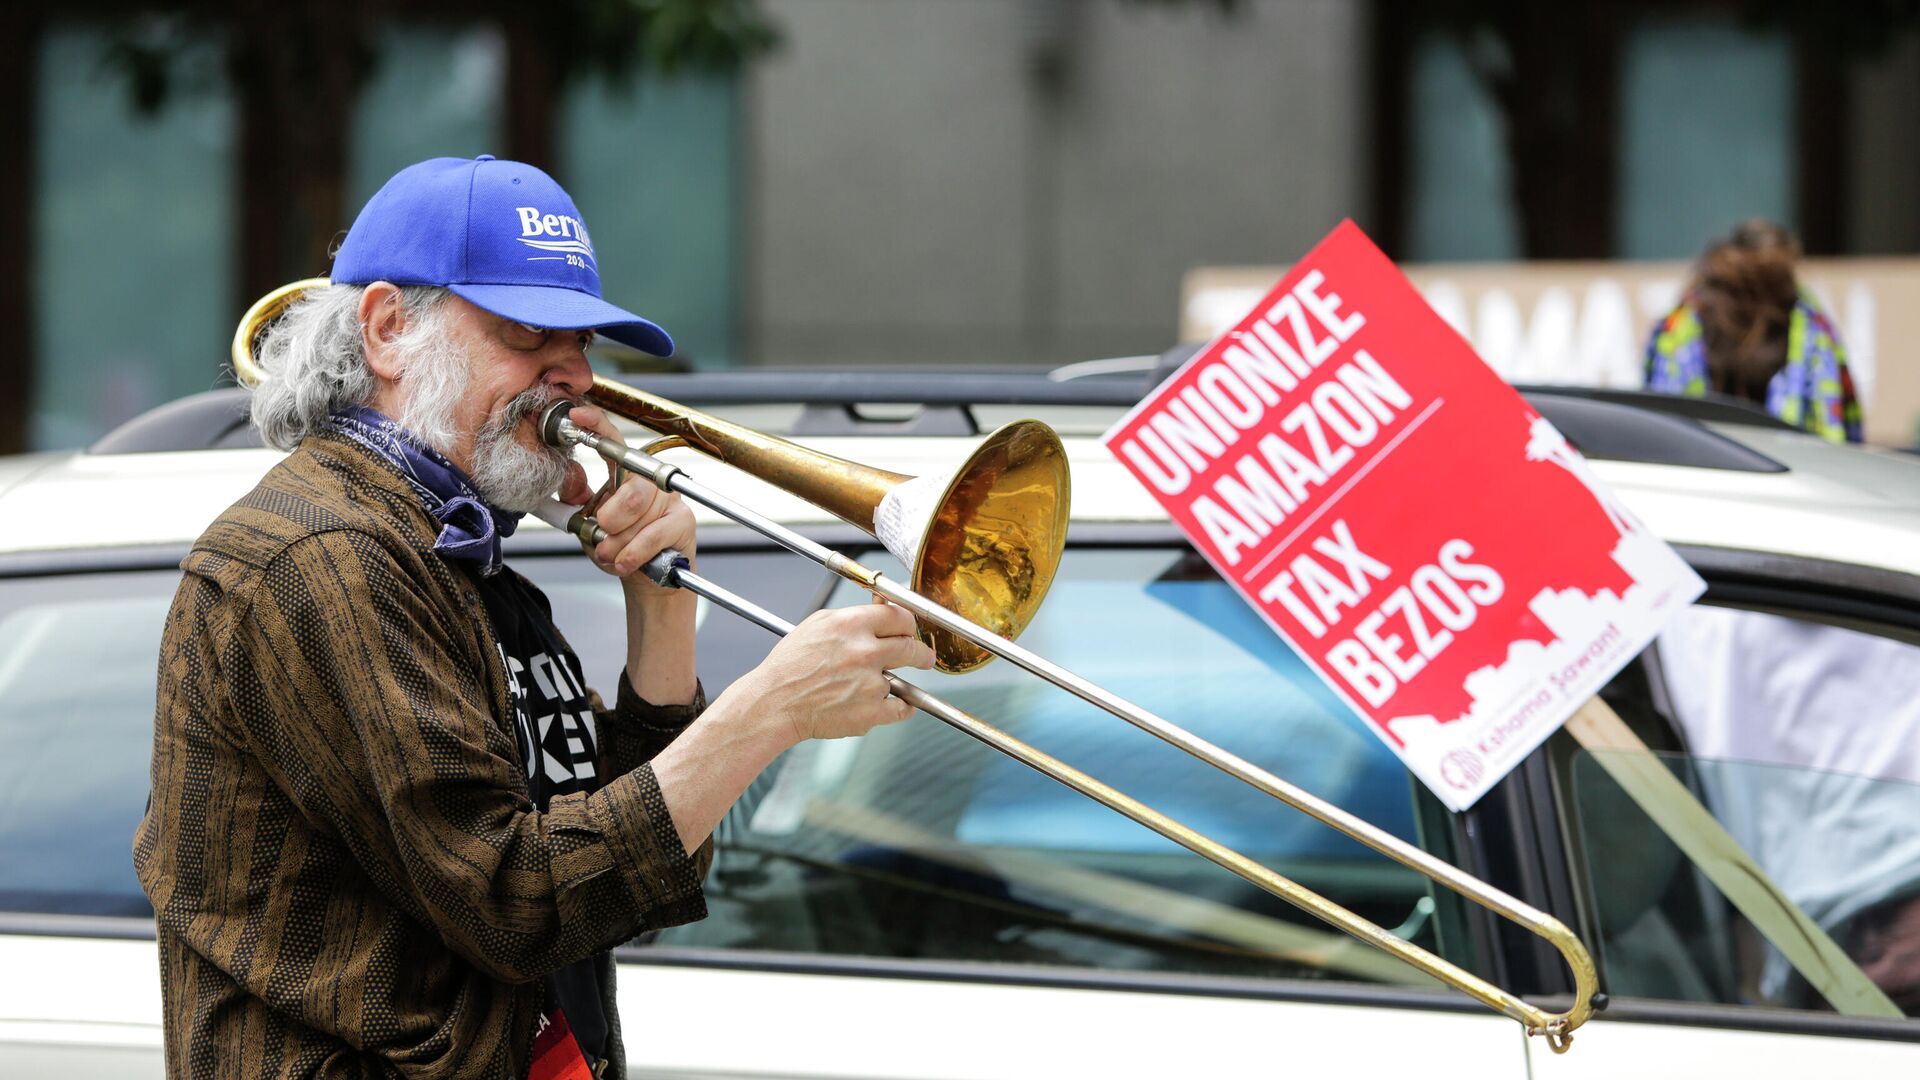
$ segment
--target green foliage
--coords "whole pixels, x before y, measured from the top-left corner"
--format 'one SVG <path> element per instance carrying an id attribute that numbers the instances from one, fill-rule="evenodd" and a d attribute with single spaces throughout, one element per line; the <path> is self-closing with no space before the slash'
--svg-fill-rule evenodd
<path id="1" fill-rule="evenodd" d="M 176 11 L 165 13 L 146 13 L 115 20 L 102 60 L 102 68 L 125 79 L 130 101 L 136 112 L 148 115 L 159 111 L 173 94 L 206 92 L 214 88 L 222 70 L 216 48 L 217 35 L 196 12 Z"/>
<path id="2" fill-rule="evenodd" d="M 352 85 L 362 85 L 380 60 L 374 43 L 383 24 L 409 19 L 487 23 L 541 50 L 556 82 L 565 83 L 592 76 L 626 84 L 639 72 L 737 68 L 777 46 L 778 34 L 755 0 L 550 0 L 537 4 L 505 0 L 488 0 L 425 8 L 396 18 L 369 4 L 311 0 L 177 0 L 164 3 L 108 0 L 81 4 L 78 13 L 106 15 L 113 24 L 105 65 L 124 79 L 132 104 L 144 114 L 162 109 L 173 94 L 210 90 L 223 73 L 244 93 L 267 81 L 299 80 L 344 69 Z M 208 63 L 210 47 L 224 52 L 224 63 Z M 329 86 L 335 79 L 315 78 L 315 82 Z"/>
<path id="3" fill-rule="evenodd" d="M 1846 0 L 1840 3 L 1816 4 L 1800 0 L 1738 0 L 1732 5 L 1743 23 L 1752 28 L 1784 28 L 1807 44 L 1843 57 L 1870 56 L 1883 52 L 1900 31 L 1920 22 L 1920 0 Z M 1515 26 L 1542 13 L 1537 0 L 1402 0 L 1390 5 L 1389 16 L 1409 21 L 1416 28 L 1430 27 L 1468 35 L 1487 33 L 1504 37 Z M 1644 12 L 1658 16 L 1660 8 L 1643 8 L 1607 0 L 1563 0 L 1561 15 L 1571 8 L 1615 8 L 1620 19 Z"/>
<path id="4" fill-rule="evenodd" d="M 670 73 L 683 68 L 728 70 L 739 66 L 774 48 L 779 37 L 755 0 L 560 0 L 542 5 L 537 19 L 526 19 L 526 5 L 497 1 L 472 5 L 475 10 L 490 10 L 515 32 L 537 31 L 562 82 L 588 75 L 623 81 L 644 69 Z"/>

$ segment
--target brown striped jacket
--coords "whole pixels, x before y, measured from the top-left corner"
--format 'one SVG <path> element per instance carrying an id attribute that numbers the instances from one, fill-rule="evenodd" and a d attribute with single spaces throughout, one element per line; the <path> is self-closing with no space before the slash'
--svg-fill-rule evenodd
<path id="1" fill-rule="evenodd" d="M 542 814 L 529 801 L 502 656 L 468 570 L 430 551 L 438 528 L 393 468 L 346 439 L 312 436 L 196 541 L 167 621 L 160 660 L 150 807 L 134 839 L 135 868 L 156 912 L 170 1077 L 522 1077 L 549 970 L 600 953 L 615 1077 L 623 1071 L 608 949 L 644 931 L 701 918 L 710 843 L 691 858 L 683 852 L 648 762 L 690 722 L 700 706 L 654 707 L 637 698 L 623 674 L 614 710 L 595 700 L 604 786 L 594 793 L 558 796 Z"/>

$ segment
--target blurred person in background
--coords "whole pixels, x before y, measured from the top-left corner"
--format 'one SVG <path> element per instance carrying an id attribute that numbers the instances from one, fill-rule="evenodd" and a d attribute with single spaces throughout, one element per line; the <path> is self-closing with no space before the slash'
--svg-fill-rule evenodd
<path id="1" fill-rule="evenodd" d="M 1750 219 L 1709 246 L 1696 265 L 1679 306 L 1656 324 L 1645 354 L 1647 390 L 1696 397 L 1717 394 L 1757 403 L 1781 420 L 1835 442 L 1861 442 L 1862 419 L 1844 349 L 1834 323 L 1796 279 L 1795 266 L 1801 251 L 1787 229 L 1763 219 Z"/>
<path id="2" fill-rule="evenodd" d="M 1920 1009 L 1920 652 L 1901 642 L 1758 611 L 1695 605 L 1663 630 L 1657 646 L 1676 715 L 1715 814 L 1789 896 L 1838 941 L 1876 984 L 1909 1013 Z M 1843 346 L 1832 321 L 1795 278 L 1798 244 L 1782 226 L 1754 218 L 1712 243 L 1702 255 L 1679 305 L 1656 325 L 1647 349 L 1647 389 L 1695 397 L 1717 394 L 1761 405 L 1777 418 L 1833 442 L 1860 442 L 1862 420 Z M 1806 997 L 1781 956 L 1770 950 L 1756 984 L 1760 995 L 1779 1004 Z M 1807 836 L 1843 839 L 1809 845 Z"/>

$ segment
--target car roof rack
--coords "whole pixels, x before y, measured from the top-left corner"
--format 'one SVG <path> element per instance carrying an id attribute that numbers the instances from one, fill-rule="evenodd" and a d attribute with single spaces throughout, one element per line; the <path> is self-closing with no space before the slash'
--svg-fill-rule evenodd
<path id="1" fill-rule="evenodd" d="M 155 407 L 123 423 L 87 447 L 88 454 L 117 454 L 241 448 L 258 448 L 263 445 L 249 421 L 249 393 L 241 387 L 231 387 L 203 392 Z"/>
<path id="2" fill-rule="evenodd" d="M 1787 465 L 1705 426 L 1701 421 L 1721 419 L 1713 414 L 1693 416 L 1660 407 L 1675 399 L 1662 395 L 1599 391 L 1562 387 L 1516 387 L 1531 406 L 1557 428 L 1577 450 L 1590 459 L 1657 464 L 1754 473 L 1788 472 Z"/>
<path id="3" fill-rule="evenodd" d="M 794 436 L 888 435 L 969 436 L 982 432 L 974 410 L 984 406 L 1081 407 L 1128 408 L 1199 348 L 1183 345 L 1158 357 L 1120 358 L 1047 371 L 1031 367 L 776 369 L 615 376 L 634 387 L 698 407 L 800 405 L 801 413 L 787 430 Z M 1784 472 L 1785 465 L 1705 426 L 1705 422 L 1795 431 L 1758 408 L 1723 399 L 1696 399 L 1627 391 L 1560 386 L 1523 386 L 1516 388 L 1583 453 L 1594 459 L 1677 465 L 1746 472 Z M 90 454 L 114 454 L 260 446 L 247 418 L 247 391 L 236 387 L 202 393 L 156 408 L 116 428 L 89 447 Z M 909 417 L 872 415 L 870 406 L 912 406 Z"/>

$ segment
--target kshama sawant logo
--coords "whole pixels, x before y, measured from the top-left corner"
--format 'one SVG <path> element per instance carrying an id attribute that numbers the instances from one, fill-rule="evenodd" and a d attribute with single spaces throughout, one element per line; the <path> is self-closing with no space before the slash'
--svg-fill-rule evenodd
<path id="1" fill-rule="evenodd" d="M 1562 723 L 1655 636 L 1667 616 L 1691 602 L 1705 588 L 1688 566 L 1615 499 L 1566 440 L 1490 370 L 1355 225 L 1337 227 L 1235 326 L 1200 352 L 1108 432 L 1103 441 L 1156 498 L 1219 572 L 1445 803 L 1458 810 L 1471 804 Z"/>

